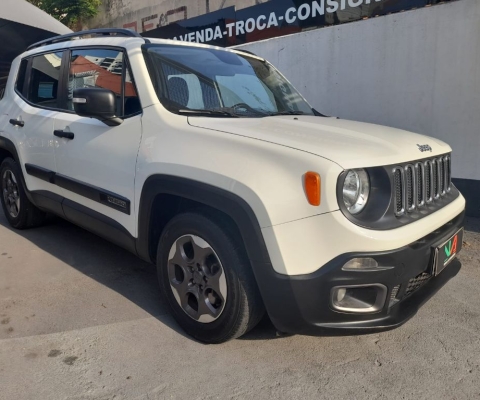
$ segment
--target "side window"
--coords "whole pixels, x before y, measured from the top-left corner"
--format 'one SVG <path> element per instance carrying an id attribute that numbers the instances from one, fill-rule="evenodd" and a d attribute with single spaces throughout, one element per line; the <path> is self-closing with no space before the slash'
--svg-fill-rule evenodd
<path id="1" fill-rule="evenodd" d="M 26 75 L 26 73 L 28 65 L 28 59 L 23 59 L 25 60 L 22 60 L 20 65 L 15 86 L 16 91 L 23 94 L 24 87 Z"/>
<path id="2" fill-rule="evenodd" d="M 68 82 L 67 109 L 72 110 L 74 109 L 72 101 L 73 97 L 73 90 L 80 88 L 101 88 L 110 90 L 115 93 L 117 100 L 117 115 L 121 116 L 134 114 L 139 111 L 140 105 L 136 91 L 130 74 L 126 74 L 125 82 L 123 82 L 123 69 L 125 64 L 124 53 L 118 50 L 92 48 L 90 49 L 72 50 L 70 64 Z"/>
<path id="3" fill-rule="evenodd" d="M 33 58 L 30 80 L 30 83 L 27 95 L 27 99 L 31 102 L 42 107 L 53 108 L 57 108 L 58 86 L 62 57 L 62 52 L 55 53 L 43 54 Z"/>

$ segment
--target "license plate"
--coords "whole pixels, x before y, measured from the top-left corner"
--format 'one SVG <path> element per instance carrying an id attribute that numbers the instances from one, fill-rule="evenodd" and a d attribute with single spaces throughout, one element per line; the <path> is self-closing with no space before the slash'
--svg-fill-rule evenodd
<path id="1" fill-rule="evenodd" d="M 462 248 L 463 238 L 463 228 L 462 228 L 440 246 L 436 247 L 435 252 L 434 275 L 438 275 L 456 256 Z"/>

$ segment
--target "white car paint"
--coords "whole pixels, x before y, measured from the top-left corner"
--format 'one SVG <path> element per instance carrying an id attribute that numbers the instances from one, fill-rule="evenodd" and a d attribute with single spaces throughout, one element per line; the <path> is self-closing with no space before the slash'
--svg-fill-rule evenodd
<path id="1" fill-rule="evenodd" d="M 73 177 L 80 181 L 122 196 L 128 199 L 134 199 L 135 168 L 138 151 L 142 133 L 141 116 L 136 116 L 126 119 L 120 126 L 110 127 L 95 119 L 83 117 L 70 113 L 58 112 L 53 125 L 55 130 L 64 130 L 75 134 L 74 141 L 56 137 L 55 156 L 57 172 L 68 177 Z M 134 205 L 132 204 L 130 214 L 123 213 L 66 189 L 62 189 L 61 196 L 86 206 L 93 210 L 115 220 L 125 227 L 132 235 L 136 235 L 136 214 Z"/>
<path id="2" fill-rule="evenodd" d="M 338 205 L 335 190 L 337 179 L 342 170 L 337 164 L 314 155 L 301 152 L 286 147 L 212 130 L 193 127 L 187 123 L 187 117 L 170 113 L 158 105 L 144 110 L 143 121 L 143 135 L 137 164 L 136 185 L 136 204 L 139 202 L 143 183 L 149 176 L 160 173 L 169 175 L 185 177 L 210 184 L 236 194 L 248 202 L 253 209 L 262 228 L 332 211 L 338 209 Z M 302 180 L 303 175 L 311 169 L 322 173 L 322 204 L 318 207 L 311 206 L 306 200 Z"/>
<path id="3" fill-rule="evenodd" d="M 451 151 L 450 146 L 437 139 L 393 128 L 371 124 L 330 118 L 321 118 L 313 116 L 299 116 L 294 117 L 290 116 L 281 116 L 252 119 L 238 119 L 227 122 L 223 119 L 201 118 L 188 118 L 191 125 L 225 132 L 278 144 L 315 154 L 335 162 L 346 169 L 387 165 L 443 154 Z M 418 145 L 430 144 L 432 152 L 421 154 Z"/>

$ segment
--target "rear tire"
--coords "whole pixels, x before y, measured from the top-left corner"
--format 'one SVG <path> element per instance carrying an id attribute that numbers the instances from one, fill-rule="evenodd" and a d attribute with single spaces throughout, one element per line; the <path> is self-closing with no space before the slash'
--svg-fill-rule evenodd
<path id="1" fill-rule="evenodd" d="M 205 343 L 221 343 L 241 336 L 256 325 L 264 315 L 264 306 L 246 254 L 231 226 L 215 213 L 197 213 L 189 212 L 175 216 L 167 225 L 160 238 L 157 254 L 157 271 L 162 293 L 170 307 L 174 318 L 187 333 L 196 339 Z"/>
<path id="2" fill-rule="evenodd" d="M 24 189 L 22 172 L 18 164 L 11 158 L 7 158 L 0 164 L 0 195 L 3 211 L 9 223 L 13 228 L 20 229 L 24 229 L 41 225 L 45 220 L 46 214 L 31 203 L 26 194 Z"/>

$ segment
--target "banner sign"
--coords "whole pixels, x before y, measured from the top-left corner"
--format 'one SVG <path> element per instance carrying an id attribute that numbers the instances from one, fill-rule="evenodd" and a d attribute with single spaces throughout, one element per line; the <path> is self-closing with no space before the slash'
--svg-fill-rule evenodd
<path id="1" fill-rule="evenodd" d="M 330 26 L 432 5 L 450 0 L 316 0 L 312 1 L 300 0 L 272 0 L 264 3 L 236 11 L 234 6 L 189 19 L 181 20 L 168 25 L 144 32 L 143 36 L 217 45 L 222 47 L 237 45 L 299 32 L 306 30 Z"/>

